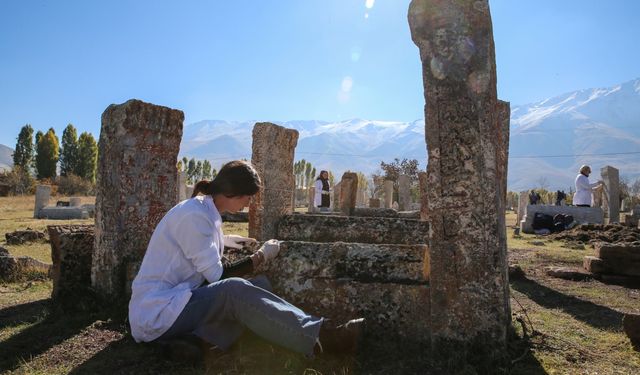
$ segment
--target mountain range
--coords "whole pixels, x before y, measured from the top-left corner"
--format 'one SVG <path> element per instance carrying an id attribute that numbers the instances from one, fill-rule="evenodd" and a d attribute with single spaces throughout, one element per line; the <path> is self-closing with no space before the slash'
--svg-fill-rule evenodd
<path id="1" fill-rule="evenodd" d="M 581 164 L 589 164 L 594 172 L 590 178 L 598 180 L 600 167 L 611 165 L 619 169 L 621 176 L 633 180 L 640 177 L 640 78 L 613 87 L 579 90 L 530 104 L 512 106 L 511 113 L 508 183 L 509 190 L 518 191 L 540 187 L 569 190 Z M 318 169 L 331 170 L 337 177 L 347 170 L 363 172 L 367 175 L 378 170 L 381 161 L 389 162 L 396 158 L 418 159 L 421 170 L 426 168 L 426 150 L 423 119 L 409 122 L 381 121 L 353 119 L 337 122 L 317 121 L 270 121 L 285 127 L 296 129 L 300 133 L 295 155 L 296 160 L 305 159 Z M 251 131 L 256 121 L 205 120 L 185 126 L 180 155 L 210 160 L 215 168 L 228 159 L 251 158 Z"/>
<path id="2" fill-rule="evenodd" d="M 594 172 L 591 177 L 592 182 L 598 179 L 601 166 L 610 165 L 619 169 L 621 177 L 632 181 L 640 177 L 640 78 L 607 88 L 587 89 L 570 92 L 534 103 L 512 106 L 511 113 L 508 182 L 508 190 L 519 191 L 540 187 L 569 190 L 581 164 L 589 164 Z M 335 122 L 314 120 L 298 121 L 270 121 L 286 127 L 299 130 L 299 138 L 295 153 L 295 160 L 306 159 L 318 170 L 324 169 L 332 171 L 337 178 L 346 170 L 363 172 L 368 175 L 379 170 L 380 161 L 391 162 L 395 158 L 418 159 L 420 169 L 425 169 L 427 159 L 423 119 L 408 122 L 351 119 Z M 185 125 L 179 157 L 208 159 L 216 169 L 229 159 L 251 159 L 252 129 L 256 121 L 205 120 Z M 0 144 L 0 169 L 12 166 L 12 149 Z"/>
<path id="3" fill-rule="evenodd" d="M 11 168 L 13 164 L 13 152 L 14 150 L 9 147 L 0 144 L 0 172 L 4 170 L 7 170 Z"/>

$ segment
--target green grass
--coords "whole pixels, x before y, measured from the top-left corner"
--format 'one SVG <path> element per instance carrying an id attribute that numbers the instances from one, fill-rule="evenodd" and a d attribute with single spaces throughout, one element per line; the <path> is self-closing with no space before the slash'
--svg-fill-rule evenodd
<path id="1" fill-rule="evenodd" d="M 219 357 L 207 356 L 203 365 L 192 367 L 167 361 L 157 346 L 133 343 L 125 321 L 113 321 L 105 311 L 64 312 L 49 298 L 52 287 L 51 280 L 14 283 L 0 283 L 0 373 L 23 374 L 165 373 L 170 374 L 381 374 L 428 373 L 429 361 L 427 350 L 416 349 L 408 342 L 373 345 L 363 348 L 355 357 L 339 358 L 326 357 L 310 360 L 267 343 L 248 334 L 229 352 Z M 633 350 L 621 327 L 622 312 L 640 312 L 640 290 L 604 284 L 595 280 L 579 282 L 556 279 L 546 275 L 545 267 L 554 266 L 580 267 L 583 256 L 594 254 L 591 247 L 581 250 L 569 249 L 565 243 L 527 234 L 514 238 L 509 227 L 507 231 L 510 263 L 519 264 L 525 271 L 528 279 L 511 281 L 511 301 L 516 337 L 510 344 L 513 374 L 640 374 L 640 354 Z M 58 221 L 32 219 L 33 197 L 0 198 L 0 234 L 28 227 L 42 230 L 49 224 L 62 224 Z M 9 246 L 11 253 L 30 256 L 50 262 L 50 246 L 44 242 L 29 245 Z M 224 223 L 224 232 L 247 235 L 247 223 Z M 515 214 L 507 214 L 507 224 L 515 221 Z M 524 322 L 528 333 L 525 337 L 520 321 Z M 542 241 L 543 245 L 532 245 L 532 241 Z M 93 220 L 72 222 L 87 224 Z"/>

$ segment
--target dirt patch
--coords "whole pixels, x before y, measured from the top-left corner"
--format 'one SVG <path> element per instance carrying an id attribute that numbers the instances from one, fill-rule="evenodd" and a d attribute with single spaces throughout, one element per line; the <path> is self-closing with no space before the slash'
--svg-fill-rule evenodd
<path id="1" fill-rule="evenodd" d="M 592 244 L 596 242 L 604 242 L 611 243 L 622 242 L 633 243 L 637 242 L 640 246 L 640 229 L 625 226 L 617 224 L 583 224 L 569 230 L 550 235 L 549 238 L 556 240 L 560 240 L 573 243 L 587 243 Z"/>

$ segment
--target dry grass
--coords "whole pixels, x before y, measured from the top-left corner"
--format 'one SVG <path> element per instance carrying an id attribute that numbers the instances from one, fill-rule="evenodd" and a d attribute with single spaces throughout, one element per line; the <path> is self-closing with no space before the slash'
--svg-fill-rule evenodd
<path id="1" fill-rule="evenodd" d="M 356 356 L 344 359 L 324 358 L 310 361 L 264 342 L 252 336 L 247 336 L 230 352 L 220 357 L 207 356 L 204 366 L 190 367 L 166 361 L 157 347 L 133 343 L 125 322 L 110 320 L 103 312 L 65 313 L 50 301 L 51 281 L 33 281 L 26 283 L 0 283 L 0 372 L 15 374 L 153 373 L 190 374 L 335 374 L 376 373 L 381 374 L 428 373 L 428 351 L 408 355 L 408 343 L 401 343 L 385 351 L 368 347 Z M 576 282 L 551 278 L 544 273 L 547 266 L 580 266 L 584 255 L 592 254 L 592 248 L 582 250 L 568 249 L 564 243 L 526 234 L 515 239 L 508 229 L 509 263 L 517 263 L 526 271 L 527 279 L 511 281 L 511 290 L 515 329 L 519 338 L 511 343 L 513 364 L 511 374 L 640 374 L 640 354 L 634 351 L 621 329 L 622 312 L 640 312 L 640 290 L 608 285 L 595 280 Z M 44 229 L 47 224 L 61 222 L 32 219 L 33 197 L 0 198 L 0 234 L 24 228 Z M 43 260 L 49 257 L 50 250 L 47 243 L 9 247 L 11 252 L 20 252 Z M 247 223 L 225 223 L 224 232 L 247 235 Z M 507 214 L 507 225 L 515 225 L 515 214 Z"/>

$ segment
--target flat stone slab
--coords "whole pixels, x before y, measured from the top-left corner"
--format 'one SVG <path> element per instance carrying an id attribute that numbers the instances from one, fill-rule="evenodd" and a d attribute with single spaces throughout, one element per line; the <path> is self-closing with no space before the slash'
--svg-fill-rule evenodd
<path id="1" fill-rule="evenodd" d="M 602 209 L 598 207 L 584 207 L 566 206 L 544 205 L 526 205 L 525 214 L 520 223 L 521 231 L 525 233 L 534 233 L 533 227 L 532 227 L 534 215 L 539 212 L 553 216 L 557 214 L 563 214 L 572 215 L 577 222 L 581 224 L 604 224 L 604 214 Z"/>
<path id="2" fill-rule="evenodd" d="M 14 257 L 9 255 L 0 255 L 0 280 L 11 281 L 19 279 L 29 273 L 38 273 L 46 275 L 44 276 L 49 276 L 51 265 L 27 256 Z"/>
<path id="3" fill-rule="evenodd" d="M 278 225 L 278 239 L 283 240 L 317 242 L 336 242 L 340 241 L 358 243 L 389 244 L 405 244 L 409 245 L 426 243 L 429 231 L 429 226 L 428 222 L 410 219 L 383 217 L 349 217 L 345 216 L 305 214 L 306 215 L 286 215 L 282 217 Z"/>
<path id="4" fill-rule="evenodd" d="M 26 243 L 31 242 L 42 240 L 45 238 L 45 233 L 35 230 L 28 229 L 26 230 L 19 230 L 9 233 L 5 233 L 5 237 L 7 244 L 14 245 L 18 245 Z"/>
<path id="5" fill-rule="evenodd" d="M 424 245 L 386 245 L 351 243 L 323 243 L 283 241 L 279 255 L 268 266 L 265 272 L 272 283 L 275 293 L 311 313 L 339 320 L 343 320 L 363 316 L 379 329 L 392 331 L 402 336 L 413 335 L 423 336 L 428 340 L 429 318 L 429 288 L 423 273 L 423 262 L 428 248 Z"/>
<path id="6" fill-rule="evenodd" d="M 351 216 L 366 217 L 394 217 L 392 218 L 398 217 L 398 212 L 394 209 L 390 208 L 368 207 L 356 207 L 353 211 Z"/>
<path id="7" fill-rule="evenodd" d="M 582 281 L 594 278 L 594 275 L 582 269 L 566 267 L 548 267 L 546 271 L 547 275 L 558 278 L 567 280 L 578 281 Z"/>

